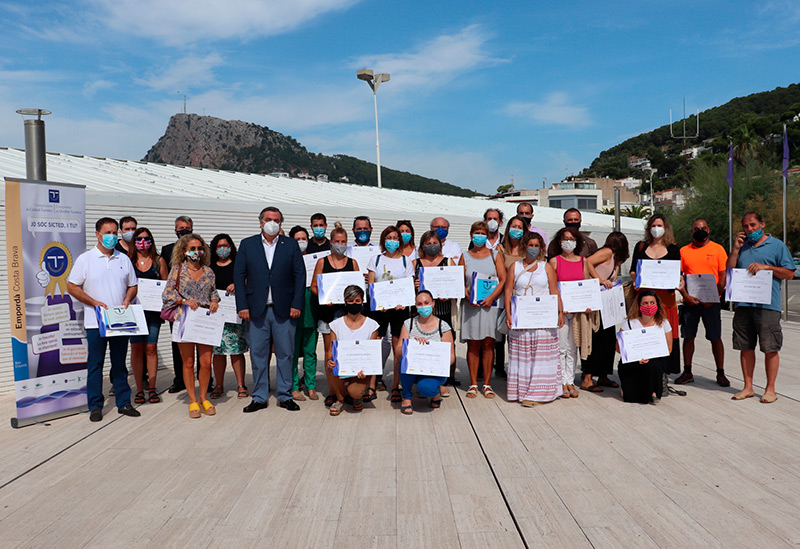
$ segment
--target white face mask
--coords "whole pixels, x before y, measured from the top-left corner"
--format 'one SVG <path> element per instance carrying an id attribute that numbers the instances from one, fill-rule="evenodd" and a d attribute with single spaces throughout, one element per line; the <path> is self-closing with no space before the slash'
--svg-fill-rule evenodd
<path id="1" fill-rule="evenodd" d="M 577 242 L 572 240 L 563 240 L 560 242 L 562 250 L 569 253 L 574 251 L 577 245 Z"/>
<path id="2" fill-rule="evenodd" d="M 133 240 L 133 236 L 135 232 L 135 230 L 123 232 L 122 237 L 126 242 L 130 242 Z"/>
<path id="3" fill-rule="evenodd" d="M 308 241 L 300 240 L 297 241 L 297 242 L 301 252 L 305 252 L 308 246 Z"/>
<path id="4" fill-rule="evenodd" d="M 263 224 L 263 229 L 264 233 L 270 236 L 273 236 L 279 233 L 280 229 L 280 224 L 272 220 L 270 220 Z"/>
<path id="5" fill-rule="evenodd" d="M 492 219 L 487 222 L 487 223 L 489 231 L 493 233 L 498 231 L 499 225 L 498 220 Z"/>
<path id="6" fill-rule="evenodd" d="M 658 238 L 663 237 L 665 233 L 665 228 L 661 226 L 655 226 L 651 227 L 650 232 L 653 237 Z"/>

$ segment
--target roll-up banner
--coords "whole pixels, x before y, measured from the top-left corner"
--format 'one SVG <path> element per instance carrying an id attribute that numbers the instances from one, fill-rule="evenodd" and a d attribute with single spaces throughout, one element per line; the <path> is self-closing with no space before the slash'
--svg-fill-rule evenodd
<path id="1" fill-rule="evenodd" d="M 87 410 L 86 373 L 88 349 L 83 324 L 83 307 L 67 293 L 67 279 L 75 259 L 85 251 L 85 186 L 5 178 L 7 258 L 13 362 L 16 397 L 16 417 L 11 419 L 12 427 L 19 427 Z"/>

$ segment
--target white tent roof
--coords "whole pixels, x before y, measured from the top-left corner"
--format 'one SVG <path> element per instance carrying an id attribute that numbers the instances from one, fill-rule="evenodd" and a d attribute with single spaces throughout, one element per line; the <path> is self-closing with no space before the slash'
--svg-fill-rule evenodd
<path id="1" fill-rule="evenodd" d="M 481 219 L 484 212 L 489 206 L 501 209 L 509 217 L 514 215 L 516 205 L 503 202 L 373 187 L 333 182 L 319 182 L 311 180 L 132 161 L 56 153 L 47 153 L 47 174 L 49 180 L 86 185 L 87 191 L 188 197 L 243 202 L 252 201 L 325 207 L 338 207 L 366 211 L 412 212 L 437 216 Z M 0 176 L 24 178 L 26 174 L 24 149 L 0 148 Z M 552 229 L 562 226 L 563 210 L 536 207 L 534 224 Z M 585 229 L 613 230 L 613 216 L 586 212 L 582 217 Z M 622 231 L 642 231 L 642 220 L 622 218 Z"/>

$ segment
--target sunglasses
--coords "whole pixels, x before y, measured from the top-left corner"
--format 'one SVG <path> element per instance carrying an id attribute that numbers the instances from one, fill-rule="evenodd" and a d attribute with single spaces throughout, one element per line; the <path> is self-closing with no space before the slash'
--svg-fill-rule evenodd
<path id="1" fill-rule="evenodd" d="M 141 236 L 134 239 L 138 242 L 149 241 L 153 240 L 149 237 L 142 237 Z"/>

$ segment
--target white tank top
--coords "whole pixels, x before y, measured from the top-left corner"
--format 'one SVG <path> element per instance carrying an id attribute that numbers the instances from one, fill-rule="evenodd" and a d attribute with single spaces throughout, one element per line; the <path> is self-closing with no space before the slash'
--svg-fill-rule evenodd
<path id="1" fill-rule="evenodd" d="M 522 259 L 514 263 L 514 275 L 515 279 L 514 288 L 514 296 L 542 296 L 550 294 L 549 284 L 544 261 L 540 261 L 536 263 L 537 267 L 530 266 L 530 270 L 523 272 L 525 266 Z"/>

